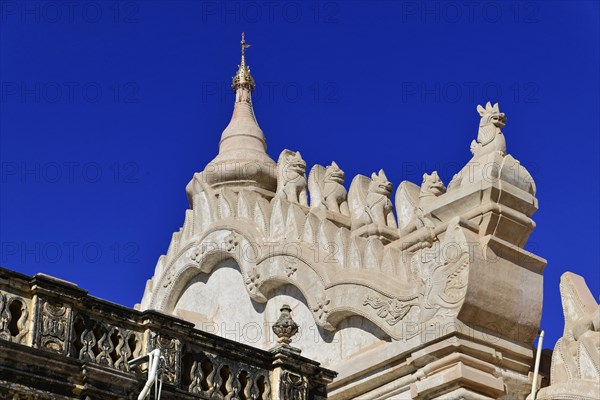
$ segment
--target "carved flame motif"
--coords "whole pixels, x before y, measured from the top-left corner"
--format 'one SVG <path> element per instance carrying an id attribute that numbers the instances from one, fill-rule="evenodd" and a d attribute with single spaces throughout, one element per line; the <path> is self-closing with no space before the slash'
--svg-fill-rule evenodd
<path id="1" fill-rule="evenodd" d="M 468 257 L 463 256 L 457 265 L 455 270 L 447 277 L 446 284 L 444 291 L 439 295 L 447 301 L 451 303 L 455 303 L 459 301 L 464 297 L 467 284 L 467 267 L 469 263 Z"/>
<path id="2" fill-rule="evenodd" d="M 461 301 L 465 294 L 467 282 L 466 283 L 469 261 L 469 253 L 461 255 L 454 260 L 451 260 L 440 263 L 433 263 L 431 270 L 431 276 L 426 282 L 426 295 L 425 308 L 432 309 L 437 309 L 441 307 L 445 309 L 450 309 L 454 307 Z"/>

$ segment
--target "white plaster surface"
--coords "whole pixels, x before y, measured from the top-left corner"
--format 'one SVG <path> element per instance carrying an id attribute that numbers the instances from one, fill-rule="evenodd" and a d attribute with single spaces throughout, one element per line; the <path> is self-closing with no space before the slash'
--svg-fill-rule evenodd
<path id="1" fill-rule="evenodd" d="M 389 340 L 383 332 L 367 320 L 359 316 L 352 316 L 341 322 L 338 330 L 334 333 L 328 332 L 317 326 L 301 292 L 291 284 L 277 288 L 266 304 L 262 304 L 252 301 L 248 295 L 237 265 L 234 260 L 224 260 L 217 265 L 210 276 L 203 274 L 198 275 L 192 279 L 179 298 L 174 309 L 174 314 L 195 323 L 197 328 L 230 339 L 264 349 L 268 349 L 276 346 L 276 338 L 270 327 L 279 317 L 281 305 L 287 304 L 291 305 L 293 318 L 299 326 L 299 332 L 293 339 L 291 345 L 302 350 L 302 355 L 320 362 L 326 366 L 350 358 L 354 355 L 382 344 Z"/>

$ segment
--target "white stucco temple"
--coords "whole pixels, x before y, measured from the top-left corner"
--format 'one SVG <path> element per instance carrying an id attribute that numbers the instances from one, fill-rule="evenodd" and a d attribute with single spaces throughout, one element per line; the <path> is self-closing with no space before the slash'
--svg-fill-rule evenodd
<path id="1" fill-rule="evenodd" d="M 300 331 L 292 343 L 306 356 L 339 373 L 327 389 L 330 399 L 525 399 L 531 390 L 535 349 L 533 344 L 540 327 L 544 259 L 523 249 L 535 225 L 532 217 L 538 207 L 535 183 L 528 171 L 508 152 L 503 131 L 507 118 L 496 105 L 477 106 L 479 125 L 471 146 L 472 160 L 445 186 L 435 172 L 424 171 L 422 185 L 404 181 L 397 186 L 392 206 L 393 184 L 387 180 L 381 165 L 373 165 L 374 174 L 353 177 L 347 193 L 342 165 L 308 167 L 291 141 L 275 162 L 267 153 L 267 141 L 253 113 L 252 94 L 255 83 L 245 58 L 246 41 L 242 38 L 241 62 L 231 85 L 236 97 L 231 120 L 221 135 L 218 155 L 190 181 L 186 189 L 190 205 L 181 229 L 174 234 L 167 253 L 159 259 L 154 276 L 148 282 L 140 307 L 172 314 L 195 324 L 197 328 L 266 350 L 275 343 L 269 326 L 276 322 L 281 304 L 289 304 Z"/>
<path id="2" fill-rule="evenodd" d="M 396 160 L 377 160 L 369 174 L 346 178 L 341 164 L 307 166 L 292 140 L 275 161 L 267 152 L 267 140 L 254 115 L 252 97 L 255 83 L 246 60 L 247 45 L 242 34 L 241 61 L 232 83 L 235 99 L 231 120 L 221 135 L 218 154 L 185 187 L 189 202 L 180 231 L 174 233 L 166 254 L 160 257 L 140 303 L 132 310 L 91 297 L 75 285 L 42 275 L 28 277 L 0 268 L 0 397 L 15 399 L 129 399 L 141 390 L 144 374 L 130 360 L 159 350 L 161 375 L 166 383 L 162 399 L 316 400 L 321 399 L 436 399 L 451 400 L 530 399 L 591 400 L 600 398 L 600 309 L 581 276 L 566 272 L 560 282 L 566 330 L 552 353 L 535 351 L 542 313 L 544 258 L 523 249 L 536 224 L 532 218 L 538 207 L 535 182 L 524 166 L 508 152 L 504 131 L 507 118 L 496 103 L 478 107 L 473 112 L 473 135 L 470 150 L 473 158 L 445 185 L 435 171 L 423 171 L 423 182 L 390 183 L 383 169 Z"/>

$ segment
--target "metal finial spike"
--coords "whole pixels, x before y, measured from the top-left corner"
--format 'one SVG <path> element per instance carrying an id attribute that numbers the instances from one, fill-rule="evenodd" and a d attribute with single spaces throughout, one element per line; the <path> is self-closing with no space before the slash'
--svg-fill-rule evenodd
<path id="1" fill-rule="evenodd" d="M 251 45 L 246 43 L 245 38 L 245 34 L 246 33 L 242 32 L 241 46 L 241 50 L 242 62 L 244 62 L 245 50 L 246 49 L 250 47 Z"/>
<path id="2" fill-rule="evenodd" d="M 251 46 L 245 42 L 245 34 L 246 33 L 242 32 L 241 39 L 241 61 L 238 67 L 238 71 L 234 77 L 232 83 L 232 88 L 236 93 L 238 88 L 246 88 L 251 92 L 255 89 L 255 84 L 253 79 L 250 73 L 250 70 L 246 64 L 245 55 L 245 50 Z"/>

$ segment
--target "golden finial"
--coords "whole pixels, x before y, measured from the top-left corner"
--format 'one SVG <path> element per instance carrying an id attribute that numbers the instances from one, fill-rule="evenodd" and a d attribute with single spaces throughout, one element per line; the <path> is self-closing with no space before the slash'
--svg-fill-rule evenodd
<path id="1" fill-rule="evenodd" d="M 246 43 L 245 38 L 245 34 L 246 33 L 242 32 L 241 47 L 241 59 L 243 64 L 245 65 L 245 49 L 246 49 L 252 46 L 251 45 Z"/>
<path id="2" fill-rule="evenodd" d="M 252 45 L 246 43 L 245 38 L 245 34 L 246 33 L 242 32 L 241 39 L 241 62 L 239 66 L 238 65 L 238 70 L 232 81 L 232 88 L 235 93 L 238 88 L 245 88 L 251 92 L 255 89 L 255 83 L 253 78 L 250 73 L 250 68 L 246 65 L 245 56 L 245 50 Z"/>

